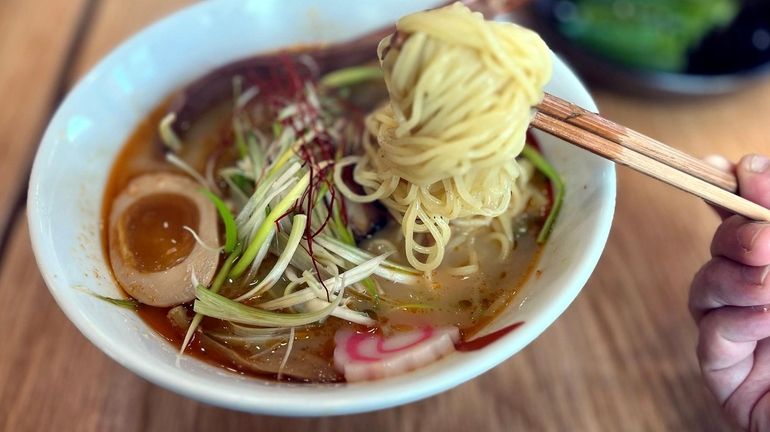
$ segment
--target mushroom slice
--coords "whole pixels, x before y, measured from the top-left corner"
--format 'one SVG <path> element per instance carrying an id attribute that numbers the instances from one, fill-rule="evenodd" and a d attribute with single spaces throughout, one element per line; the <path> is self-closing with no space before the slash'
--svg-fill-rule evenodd
<path id="1" fill-rule="evenodd" d="M 199 190 L 200 186 L 189 178 L 179 175 L 167 173 L 154 173 L 140 176 L 132 180 L 113 202 L 109 220 L 108 250 L 113 272 L 118 282 L 126 292 L 141 303 L 153 306 L 168 306 L 180 304 L 194 300 L 193 273 L 200 284 L 207 285 L 215 275 L 220 252 L 198 243 L 188 229 L 194 230 L 205 245 L 216 247 L 219 243 L 218 225 L 216 208 Z"/>

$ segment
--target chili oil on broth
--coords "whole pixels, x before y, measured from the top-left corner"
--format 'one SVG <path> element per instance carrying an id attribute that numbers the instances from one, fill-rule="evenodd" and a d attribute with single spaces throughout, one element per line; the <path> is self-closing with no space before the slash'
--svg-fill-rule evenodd
<path id="1" fill-rule="evenodd" d="M 356 299 L 359 310 L 365 310 L 378 321 L 378 328 L 370 329 L 331 316 L 322 324 L 296 329 L 292 350 L 285 367 L 290 374 L 283 375 L 282 380 L 304 382 L 341 382 L 344 377 L 333 367 L 334 333 L 344 327 L 365 331 L 380 331 L 386 334 L 430 325 L 435 327 L 453 325 L 459 328 L 466 341 L 492 320 L 510 303 L 536 268 L 541 249 L 536 240 L 548 210 L 548 204 L 530 204 L 526 211 L 516 219 L 516 246 L 505 260 L 499 260 L 500 245 L 484 237 L 484 228 L 471 235 L 472 242 L 447 250 L 445 262 L 420 286 L 407 286 L 375 278 L 383 293 L 379 306 L 364 298 Z M 206 334 L 227 334 L 229 324 L 206 317 L 201 324 L 202 334 L 198 331 L 185 352 L 211 364 L 239 373 L 270 379 L 278 378 L 277 370 L 286 353 L 288 343 L 284 338 L 260 344 L 242 344 L 232 339 L 211 337 Z M 160 104 L 137 128 L 125 144 L 111 170 L 103 202 L 101 228 L 105 257 L 109 256 L 109 240 L 106 226 L 114 199 L 134 177 L 154 172 L 180 172 L 164 158 L 164 150 L 157 137 L 157 127 L 169 108 L 169 101 Z M 232 105 L 229 99 L 209 109 L 186 132 L 184 149 L 180 155 L 196 170 L 203 172 L 212 156 L 226 161 L 232 148 L 231 123 Z M 183 309 L 140 305 L 137 312 L 144 322 L 176 347 L 181 347 L 185 331 L 177 321 L 192 318 L 192 304 L 185 304 Z M 451 276 L 447 270 L 449 263 L 462 262 L 470 246 L 477 252 L 480 270 L 468 276 Z M 360 109 L 362 104 L 361 95 L 378 95 L 363 104 L 373 107 L 380 104 L 384 85 L 352 89 L 351 98 Z M 362 247 L 375 244 L 374 240 L 385 239 L 396 242 L 399 225 L 392 219 L 388 226 L 361 242 Z M 227 281 L 220 292 L 233 297 L 245 291 L 242 281 Z M 549 185 L 542 175 L 534 173 L 533 184 L 544 196 L 549 196 Z M 405 263 L 400 253 L 390 258 Z M 141 237 L 143 232 L 135 231 L 127 234 Z M 136 243 L 147 243 L 141 238 L 135 238 Z M 169 317 L 176 312 L 177 322 Z M 280 284 L 286 285 L 289 281 L 281 280 Z"/>

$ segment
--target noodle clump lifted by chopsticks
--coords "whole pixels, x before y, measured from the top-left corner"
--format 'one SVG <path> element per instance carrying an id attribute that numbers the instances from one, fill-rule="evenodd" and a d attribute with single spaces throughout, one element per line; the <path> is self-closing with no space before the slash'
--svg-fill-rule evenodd
<path id="1" fill-rule="evenodd" d="M 551 76 L 551 61 L 549 49 L 536 33 L 511 23 L 485 21 L 480 13 L 473 13 L 459 2 L 450 6 L 407 16 L 397 22 L 397 33 L 381 41 L 378 51 L 391 101 L 370 114 L 366 120 L 365 155 L 347 157 L 338 162 L 335 173 L 337 186 L 351 200 L 361 202 L 381 201 L 402 225 L 407 260 L 416 269 L 428 272 L 438 267 L 451 236 L 450 222 L 477 217 L 495 218 L 513 208 L 524 208 L 516 199 L 523 199 L 517 190 L 525 187 L 520 183 L 521 169 L 515 160 L 524 146 L 532 109 L 543 97 L 543 87 Z M 341 171 L 353 164 L 353 180 L 364 188 L 366 194 L 357 194 L 343 183 Z"/>

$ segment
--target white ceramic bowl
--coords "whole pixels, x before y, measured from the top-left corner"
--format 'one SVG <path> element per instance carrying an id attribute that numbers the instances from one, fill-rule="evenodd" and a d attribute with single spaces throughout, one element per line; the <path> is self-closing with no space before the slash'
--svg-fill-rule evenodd
<path id="1" fill-rule="evenodd" d="M 76 289 L 81 286 L 106 295 L 120 296 L 103 257 L 99 234 L 100 210 L 106 178 L 116 154 L 138 122 L 170 92 L 215 67 L 254 54 L 299 44 L 345 41 L 391 23 L 404 14 L 436 5 L 436 0 L 400 0 L 387 2 L 360 2 L 337 0 L 254 1 L 244 2 L 203 2 L 154 24 L 121 45 L 87 74 L 59 107 L 44 136 L 34 164 L 28 200 L 32 244 L 41 271 L 50 290 L 63 311 L 88 339 L 119 363 L 156 384 L 204 402 L 244 411 L 294 416 L 346 414 L 380 409 L 414 401 L 447 390 L 492 368 L 522 349 L 549 326 L 576 297 L 597 263 L 609 233 L 615 202 L 615 172 L 612 164 L 551 137 L 539 135 L 544 152 L 565 178 L 568 189 L 563 211 L 540 262 L 541 277 L 530 280 L 508 310 L 487 328 L 491 331 L 521 320 L 525 324 L 483 349 L 467 353 L 457 353 L 409 374 L 375 382 L 329 385 L 305 385 L 277 383 L 236 375 L 189 357 L 177 361 L 176 351 L 134 314 L 93 298 Z M 589 94 L 569 69 L 558 59 L 548 91 L 593 110 L 595 106 Z"/>

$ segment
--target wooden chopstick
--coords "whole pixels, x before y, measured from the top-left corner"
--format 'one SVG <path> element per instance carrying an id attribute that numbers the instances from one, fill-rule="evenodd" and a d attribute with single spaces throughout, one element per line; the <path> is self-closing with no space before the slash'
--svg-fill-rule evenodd
<path id="1" fill-rule="evenodd" d="M 619 124 L 613 122 L 597 114 L 550 94 L 546 94 L 543 101 L 538 106 L 539 111 L 590 132 L 601 137 L 654 159 L 731 192 L 737 192 L 737 182 L 735 176 L 717 169 L 696 158 Z"/>
<path id="2" fill-rule="evenodd" d="M 582 108 L 551 95 L 546 95 L 544 101 L 536 107 L 538 111 L 531 122 L 532 126 L 622 165 L 626 166 L 669 184 L 728 210 L 754 220 L 770 222 L 770 210 L 734 194 L 737 189 L 737 182 L 734 176 L 720 171 L 688 155 Z"/>

